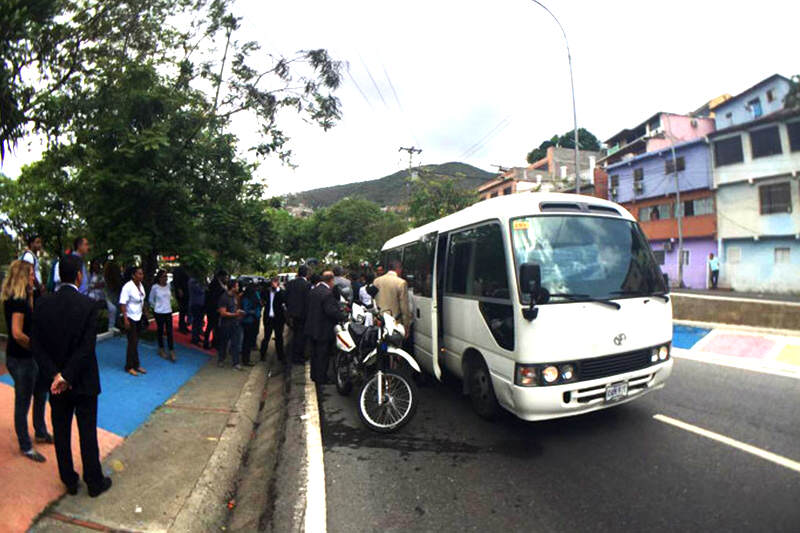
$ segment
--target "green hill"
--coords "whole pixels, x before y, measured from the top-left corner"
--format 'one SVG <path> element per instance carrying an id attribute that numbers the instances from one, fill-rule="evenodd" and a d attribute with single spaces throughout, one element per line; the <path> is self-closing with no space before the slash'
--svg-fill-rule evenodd
<path id="1" fill-rule="evenodd" d="M 405 203 L 407 199 L 406 181 L 408 177 L 408 169 L 377 179 L 310 190 L 286 196 L 286 204 L 295 206 L 301 204 L 314 208 L 325 207 L 331 205 L 344 198 L 358 196 L 375 202 L 382 206 L 397 206 Z M 445 177 L 452 177 L 461 178 L 460 183 L 465 188 L 474 188 L 497 175 L 464 163 L 451 162 L 437 165 L 424 165 L 414 170 L 419 170 L 421 176 L 426 178 Z"/>

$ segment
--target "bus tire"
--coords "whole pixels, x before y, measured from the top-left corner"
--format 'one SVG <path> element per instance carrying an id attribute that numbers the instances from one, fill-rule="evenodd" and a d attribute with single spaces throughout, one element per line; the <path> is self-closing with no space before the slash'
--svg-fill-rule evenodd
<path id="1" fill-rule="evenodd" d="M 495 420 L 501 414 L 501 408 L 497 400 L 494 392 L 490 373 L 483 359 L 479 357 L 474 357 L 468 362 L 466 379 L 467 381 L 467 389 L 473 408 L 477 413 L 481 417 L 488 420 Z"/>

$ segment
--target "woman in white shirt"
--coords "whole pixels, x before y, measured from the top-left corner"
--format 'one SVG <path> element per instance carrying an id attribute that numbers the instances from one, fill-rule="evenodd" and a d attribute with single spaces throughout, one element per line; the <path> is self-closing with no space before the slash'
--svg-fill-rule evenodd
<path id="1" fill-rule="evenodd" d="M 161 357 L 175 362 L 176 358 L 173 339 L 173 327 L 171 297 L 171 291 L 168 283 L 167 272 L 164 270 L 158 270 L 156 277 L 156 283 L 151 288 L 149 298 L 150 305 L 153 310 L 157 328 L 157 339 L 159 348 L 158 352 Z M 169 351 L 169 358 L 164 349 L 164 332 L 166 332 Z"/>
<path id="2" fill-rule="evenodd" d="M 140 366 L 138 351 L 138 338 L 140 330 L 146 328 L 147 321 L 144 314 L 145 290 L 142 282 L 144 275 L 141 267 L 135 267 L 132 272 L 131 279 L 122 288 L 119 302 L 124 321 L 128 342 L 127 346 L 125 371 L 134 376 L 146 373 L 145 369 Z"/>

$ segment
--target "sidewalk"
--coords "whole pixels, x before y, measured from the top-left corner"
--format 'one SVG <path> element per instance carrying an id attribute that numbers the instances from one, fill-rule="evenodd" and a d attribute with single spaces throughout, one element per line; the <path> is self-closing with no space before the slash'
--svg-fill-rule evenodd
<path id="1" fill-rule="evenodd" d="M 158 358 L 155 343 L 140 342 L 141 363 L 149 373 L 135 378 L 123 372 L 126 340 L 120 336 L 97 343 L 103 393 L 99 396 L 98 431 L 104 468 L 114 483 L 111 490 L 97 498 L 89 498 L 83 482 L 78 496 L 67 496 L 59 480 L 53 446 L 36 447 L 49 459 L 42 465 L 20 456 L 13 427 L 13 389 L 9 375 L 0 376 L 0 428 L 0 530 L 13 532 L 29 530 L 39 532 L 135 531 L 220 531 L 229 513 L 227 505 L 235 489 L 236 477 L 264 397 L 268 368 L 263 362 L 240 373 L 230 367 L 216 368 L 215 357 L 188 344 L 188 336 L 176 335 L 177 363 Z M 73 450 L 78 468 L 80 464 L 77 430 L 73 427 Z"/>
<path id="2" fill-rule="evenodd" d="M 746 327 L 735 327 L 719 324 L 702 327 L 689 322 L 675 323 L 673 337 L 673 346 L 675 357 L 695 360 L 800 379 L 800 332 L 779 332 Z"/>

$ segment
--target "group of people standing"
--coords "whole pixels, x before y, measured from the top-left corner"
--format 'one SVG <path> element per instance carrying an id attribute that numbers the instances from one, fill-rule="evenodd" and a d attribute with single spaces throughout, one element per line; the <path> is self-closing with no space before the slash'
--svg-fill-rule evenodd
<path id="1" fill-rule="evenodd" d="M 59 289 L 49 292 L 42 282 L 35 245 L 27 248 L 21 259 L 12 262 L 0 290 L 6 324 L 9 334 L 6 356 L 6 365 L 14 381 L 15 401 L 14 412 L 15 430 L 22 455 L 34 461 L 45 462 L 46 458 L 33 447 L 28 430 L 27 416 L 33 399 L 34 442 L 41 445 L 54 445 L 60 478 L 70 494 L 78 494 L 80 478 L 73 465 L 71 446 L 71 434 L 73 418 L 77 420 L 84 480 L 92 497 L 98 496 L 110 488 L 112 480 L 105 476 L 101 468 L 97 438 L 97 400 L 101 390 L 95 350 L 98 304 L 80 290 L 88 287 L 85 263 L 80 255 L 75 253 L 63 256 L 58 263 Z M 52 435 L 48 430 L 45 418 L 45 406 L 49 395 Z M 75 249 L 87 251 L 88 243 Z"/>
<path id="2" fill-rule="evenodd" d="M 407 334 L 410 330 L 412 315 L 410 308 L 407 282 L 402 277 L 402 267 L 399 261 L 391 261 L 386 272 L 379 266 L 378 277 L 369 270 L 347 279 L 344 270 L 339 266 L 330 271 L 324 271 L 318 275 L 310 274 L 307 265 L 300 265 L 297 276 L 286 285 L 286 312 L 287 322 L 292 332 L 292 360 L 297 363 L 304 363 L 306 347 L 311 346 L 311 379 L 319 385 L 331 383 L 330 370 L 330 356 L 335 338 L 334 327 L 339 323 L 347 319 L 347 304 L 356 302 L 369 306 L 376 305 L 382 311 L 389 312 L 405 326 Z M 369 289 L 373 284 L 378 290 L 374 300 Z"/>

